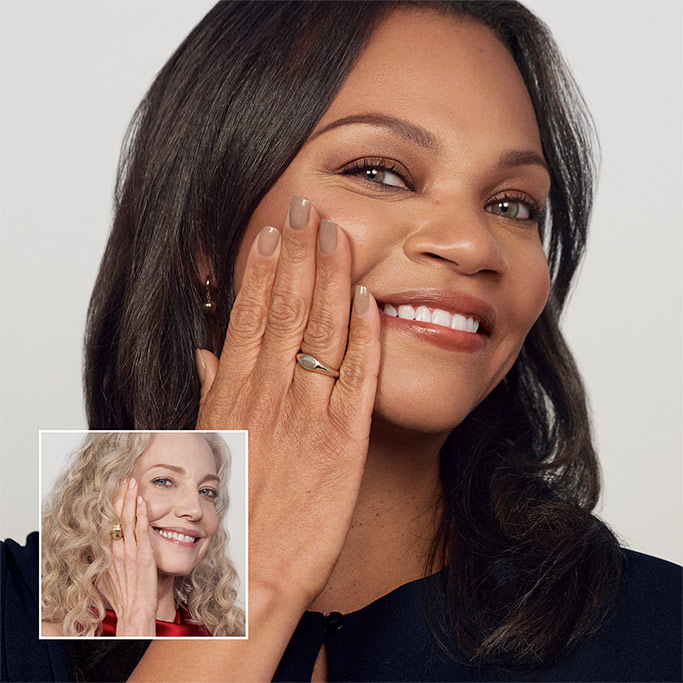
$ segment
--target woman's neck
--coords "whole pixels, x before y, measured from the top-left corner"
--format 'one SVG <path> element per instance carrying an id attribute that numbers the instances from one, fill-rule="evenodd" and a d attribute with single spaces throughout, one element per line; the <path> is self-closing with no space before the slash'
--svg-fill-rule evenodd
<path id="1" fill-rule="evenodd" d="M 157 590 L 158 594 L 158 604 L 156 618 L 157 620 L 173 622 L 176 615 L 176 608 L 174 592 L 174 587 L 175 577 L 159 573 L 158 578 Z"/>
<path id="2" fill-rule="evenodd" d="M 357 610 L 401 585 L 424 576 L 428 554 L 440 519 L 442 497 L 439 476 L 439 452 L 448 434 L 418 434 L 401 430 L 395 426 L 374 420 L 363 479 L 351 526 L 343 550 L 326 586 L 308 609 L 325 613 L 331 611 L 348 612 Z"/>

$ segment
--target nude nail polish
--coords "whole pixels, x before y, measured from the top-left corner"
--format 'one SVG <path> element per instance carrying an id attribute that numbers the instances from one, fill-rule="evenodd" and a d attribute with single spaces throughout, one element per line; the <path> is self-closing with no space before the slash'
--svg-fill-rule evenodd
<path id="1" fill-rule="evenodd" d="M 354 311 L 356 315 L 363 315 L 368 310 L 369 302 L 369 296 L 367 288 L 365 286 L 357 285 L 354 296 Z"/>
<path id="2" fill-rule="evenodd" d="M 295 195 L 292 199 L 289 210 L 289 223 L 291 228 L 295 230 L 301 230 L 307 226 L 310 213 L 310 202 L 306 199 Z"/>
<path id="3" fill-rule="evenodd" d="M 275 228 L 270 226 L 266 226 L 260 232 L 258 240 L 258 250 L 261 255 L 267 257 L 271 256 L 274 252 L 277 246 L 280 236 L 280 232 Z"/>
<path id="4" fill-rule="evenodd" d="M 319 244 L 320 252 L 324 254 L 329 254 L 335 251 L 337 244 L 337 225 L 333 222 L 326 219 L 322 219 L 320 224 L 319 237 Z"/>

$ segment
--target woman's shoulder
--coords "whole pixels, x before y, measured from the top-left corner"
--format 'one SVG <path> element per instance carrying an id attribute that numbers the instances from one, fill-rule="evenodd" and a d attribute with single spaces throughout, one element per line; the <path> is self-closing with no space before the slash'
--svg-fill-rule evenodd
<path id="1" fill-rule="evenodd" d="M 681 632 L 681 615 L 683 608 L 683 567 L 662 559 L 631 550 L 625 550 L 624 583 L 619 602 L 612 619 L 642 633 L 656 633 L 665 634 L 668 630 L 673 634 Z M 678 644 L 679 649 L 681 641 L 679 637 Z"/>
<path id="2" fill-rule="evenodd" d="M 683 567 L 670 562 L 625 548 L 622 585 L 616 604 L 598 632 L 580 642 L 568 653 L 554 664 L 537 672 L 541 678 L 530 677 L 530 680 L 559 681 L 567 680 L 584 681 L 681 681 L 683 597 Z"/>
<path id="3" fill-rule="evenodd" d="M 681 617 L 683 609 L 683 567 L 672 562 L 631 550 L 624 550 L 625 559 L 624 568 L 624 583 L 620 598 L 612 618 L 618 624 L 622 624 L 639 633 L 648 641 L 653 641 L 653 633 L 672 641 L 680 651 L 681 645 Z M 672 640 L 677 636 L 677 641 Z"/>
<path id="4" fill-rule="evenodd" d="M 39 541 L 38 532 L 30 533 L 23 546 L 10 538 L 0 544 L 0 680 L 46 680 L 63 681 L 74 680 L 64 642 L 39 640 Z"/>
<path id="5" fill-rule="evenodd" d="M 11 539 L 0 542 L 0 578 L 3 598 L 6 594 L 22 596 L 22 600 L 29 601 L 37 606 L 39 593 L 38 589 L 39 575 L 39 540 L 37 531 L 27 535 L 26 542 L 23 546 Z"/>

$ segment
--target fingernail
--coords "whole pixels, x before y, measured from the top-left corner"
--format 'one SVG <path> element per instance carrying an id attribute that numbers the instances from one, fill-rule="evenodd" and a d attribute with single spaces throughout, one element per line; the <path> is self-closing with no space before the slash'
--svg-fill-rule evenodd
<path id="1" fill-rule="evenodd" d="M 319 237 L 319 244 L 320 252 L 324 254 L 329 254 L 335 251 L 337 243 L 337 225 L 333 222 L 326 219 L 322 219 L 320 224 Z"/>
<path id="2" fill-rule="evenodd" d="M 364 286 L 358 285 L 355 290 L 354 299 L 354 311 L 356 315 L 363 315 L 367 311 L 369 303 L 369 296 L 367 288 Z"/>
<path id="3" fill-rule="evenodd" d="M 137 482 L 136 482 L 135 478 L 131 478 L 128 485 L 129 489 L 133 489 L 135 486 Z"/>
<path id="4" fill-rule="evenodd" d="M 205 371 L 206 367 L 199 349 L 195 349 L 195 357 L 197 370 L 200 382 L 200 384 L 204 385 L 205 375 Z"/>
<path id="5" fill-rule="evenodd" d="M 310 210 L 310 202 L 306 199 L 295 195 L 292 199 L 289 210 L 289 226 L 295 230 L 301 230 L 307 226 Z"/>
<path id="6" fill-rule="evenodd" d="M 267 257 L 271 256 L 275 250 L 279 241 L 280 233 L 276 228 L 270 226 L 266 226 L 260 232 L 258 240 L 258 250 L 261 255 Z"/>
<path id="7" fill-rule="evenodd" d="M 141 506 L 143 503 L 143 498 L 140 496 L 138 496 L 137 499 L 137 504 Z"/>

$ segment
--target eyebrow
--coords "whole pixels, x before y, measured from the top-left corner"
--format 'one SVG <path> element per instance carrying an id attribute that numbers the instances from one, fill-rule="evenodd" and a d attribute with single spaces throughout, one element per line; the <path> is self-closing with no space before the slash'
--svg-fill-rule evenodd
<path id="1" fill-rule="evenodd" d="M 423 127 L 400 118 L 381 114 L 361 114 L 344 117 L 330 123 L 312 134 L 309 138 L 309 142 L 329 131 L 338 127 L 353 124 L 366 124 L 386 128 L 401 138 L 425 148 L 435 151 L 440 149 L 441 145 L 434 135 Z"/>
<path id="2" fill-rule="evenodd" d="M 443 147 L 442 143 L 427 129 L 417 124 L 397 117 L 376 113 L 347 116 L 332 122 L 312 134 L 307 142 L 311 141 L 329 131 L 342 126 L 354 124 L 364 124 L 387 129 L 399 137 L 407 141 L 429 150 L 439 152 Z M 543 156 L 533 151 L 507 150 L 500 155 L 498 165 L 501 169 L 511 169 L 519 166 L 532 165 L 541 166 L 550 176 L 550 170 Z"/>
<path id="3" fill-rule="evenodd" d="M 186 475 L 187 473 L 183 467 L 169 464 L 158 463 L 153 465 L 149 467 L 147 471 L 156 468 L 165 468 L 175 472 L 181 475 Z M 210 474 L 206 474 L 202 479 L 202 481 L 212 480 L 217 481 L 221 481 L 217 475 Z"/>

